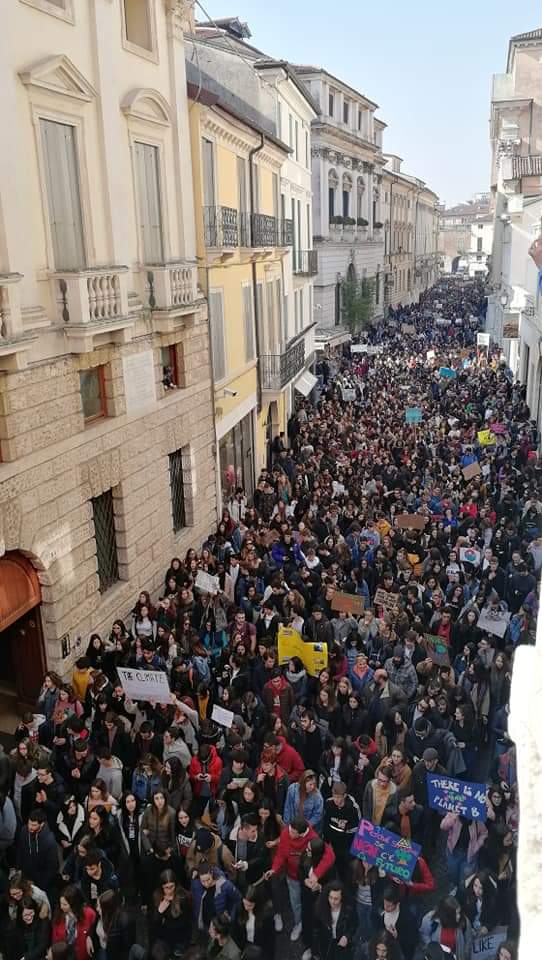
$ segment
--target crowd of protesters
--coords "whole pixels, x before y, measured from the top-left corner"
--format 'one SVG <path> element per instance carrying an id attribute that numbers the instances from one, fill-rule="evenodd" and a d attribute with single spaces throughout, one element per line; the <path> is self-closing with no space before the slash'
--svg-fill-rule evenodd
<path id="1" fill-rule="evenodd" d="M 68 683 L 48 672 L 35 712 L 22 717 L 13 751 L 0 754 L 0 950 L 6 960 L 168 960 L 172 957 L 273 960 L 279 950 L 322 960 L 471 960 L 475 939 L 502 932 L 491 960 L 516 960 L 519 925 L 516 903 L 516 852 L 519 815 L 515 750 L 506 726 L 515 647 L 533 640 L 542 552 L 542 504 L 537 434 L 523 392 L 498 354 L 475 344 L 484 302 L 479 286 L 448 281 L 435 288 L 415 307 L 397 309 L 351 356 L 321 362 L 318 397 L 302 403 L 273 444 L 271 461 L 249 503 L 242 489 L 235 490 L 217 528 L 201 548 L 171 561 L 158 599 L 141 592 L 129 619 L 114 621 L 108 638 L 93 634 Z M 402 882 L 350 853 L 361 818 L 422 846 L 411 880 Z M 479 821 L 429 807 L 427 772 L 487 784 L 486 817 Z M 172 702 L 129 701 L 119 681 L 119 666 L 167 673 Z M 279 656 L 279 633 L 290 626 L 312 650 L 327 650 L 327 666 L 316 673 L 305 656 Z M 337 612 L 336 593 L 362 599 L 363 613 Z M 195 585 L 199 571 L 216 578 L 217 589 L 205 594 Z M 439 637 L 448 655 L 434 661 L 426 636 Z M 477 624 L 487 615 L 507 628 L 489 632 Z M 229 712 L 231 726 L 212 719 L 215 706 Z M 423 518 L 416 528 L 396 522 L 406 514 Z M 493 427 L 489 443 L 480 446 L 479 433 Z M 420 410 L 417 422 L 407 422 L 406 409 Z"/>

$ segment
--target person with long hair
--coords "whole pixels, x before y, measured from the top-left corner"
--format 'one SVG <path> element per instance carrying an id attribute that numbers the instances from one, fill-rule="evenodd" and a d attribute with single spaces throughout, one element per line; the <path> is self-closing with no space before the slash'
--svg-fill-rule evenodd
<path id="1" fill-rule="evenodd" d="M 24 899 L 30 899 L 37 905 L 38 913 L 41 919 L 50 919 L 51 915 L 51 907 L 49 899 L 46 893 L 40 888 L 24 877 L 21 871 L 14 871 L 9 878 L 7 889 L 4 900 L 4 906 L 9 923 L 13 924 L 16 920 L 17 914 Z"/>
<path id="2" fill-rule="evenodd" d="M 275 931 L 273 921 L 273 912 L 271 904 L 265 897 L 264 885 L 255 884 L 248 886 L 235 917 L 232 932 L 233 939 L 241 951 L 252 945 L 260 948 L 264 960 L 274 960 L 275 948 Z"/>
<path id="3" fill-rule="evenodd" d="M 76 960 L 90 960 L 91 954 L 89 948 L 93 946 L 90 937 L 96 918 L 96 912 L 90 907 L 85 905 L 81 891 L 76 885 L 71 885 L 64 888 L 61 892 L 58 907 L 53 918 L 51 937 L 52 944 L 63 942 L 73 947 Z"/>
<path id="4" fill-rule="evenodd" d="M 142 847 L 145 852 L 150 852 L 157 843 L 165 847 L 173 848 L 175 841 L 175 810 L 169 805 L 166 790 L 157 790 L 154 794 L 151 802 L 145 809 L 141 823 L 142 841 Z"/>
<path id="5" fill-rule="evenodd" d="M 318 788 L 317 776 L 313 770 L 305 770 L 298 782 L 290 784 L 287 791 L 283 815 L 283 823 L 288 824 L 297 816 L 302 816 L 319 832 L 322 822 L 324 803 L 322 795 Z"/>
<path id="6" fill-rule="evenodd" d="M 19 905 L 14 926 L 8 932 L 3 946 L 4 960 L 45 960 L 48 947 L 50 943 L 50 919 L 41 917 L 39 906 L 31 897 L 25 896 Z"/>
<path id="7" fill-rule="evenodd" d="M 79 839 L 83 834 L 85 827 L 85 812 L 82 804 L 79 804 L 74 796 L 67 796 L 64 800 L 56 818 L 56 827 L 55 832 L 56 838 L 62 849 L 63 857 L 67 858 L 72 852 Z"/>
<path id="8" fill-rule="evenodd" d="M 430 911 L 424 916 L 420 929 L 420 938 L 423 945 L 433 942 L 437 943 L 451 951 L 457 960 L 471 960 L 473 932 L 470 920 L 466 916 L 456 898 L 452 896 L 447 896 L 439 902 L 436 908 Z"/>
<path id="9" fill-rule="evenodd" d="M 100 960 L 128 960 L 131 947 L 136 941 L 135 921 L 128 911 L 124 909 L 120 893 L 113 890 L 106 890 L 98 897 L 96 908 L 97 919 L 90 935 L 92 943 L 92 955 Z"/>
<path id="10" fill-rule="evenodd" d="M 356 930 L 356 918 L 353 908 L 347 901 L 345 888 L 340 881 L 331 881 L 323 889 L 316 906 L 316 931 L 319 955 L 326 960 L 348 960 L 353 956 L 354 942 Z"/>
<path id="11" fill-rule="evenodd" d="M 333 875 L 334 866 L 318 880 L 314 871 L 318 866 L 325 852 L 325 842 L 319 837 L 315 837 L 308 844 L 300 860 L 299 871 L 299 876 L 301 895 L 301 922 L 302 926 L 301 937 L 305 946 L 305 950 L 302 956 L 302 960 L 311 960 L 314 944 L 314 935 L 316 931 L 316 906 L 323 887 Z"/>
<path id="12" fill-rule="evenodd" d="M 149 939 L 152 944 L 160 943 L 166 945 L 170 955 L 182 955 L 191 941 L 192 924 L 190 899 L 187 893 L 179 883 L 174 870 L 166 869 L 160 875 L 160 884 L 154 891 L 152 908 L 149 923 Z"/>
<path id="13" fill-rule="evenodd" d="M 141 859 L 143 852 L 142 814 L 140 800 L 129 790 L 122 797 L 116 814 L 120 836 L 124 851 L 124 857 L 121 856 L 121 865 L 126 875 L 126 885 L 132 888 L 138 889 L 138 878 Z"/>
<path id="14" fill-rule="evenodd" d="M 96 806 L 89 814 L 87 820 L 86 828 L 93 841 L 94 845 L 103 852 L 112 863 L 117 862 L 121 847 L 121 843 L 116 819 L 111 816 L 103 806 Z"/>
<path id="15" fill-rule="evenodd" d="M 458 892 L 458 897 L 469 920 L 470 920 L 475 936 L 484 936 L 493 930 L 499 919 L 497 907 L 497 882 L 487 871 L 479 871 L 466 879 L 464 889 Z"/>
<path id="16" fill-rule="evenodd" d="M 105 781 L 101 778 L 97 778 L 90 786 L 89 792 L 84 803 L 87 815 L 98 806 L 103 806 L 107 812 L 115 814 L 118 806 L 117 801 L 107 788 Z"/>
<path id="17" fill-rule="evenodd" d="M 371 939 L 368 944 L 367 951 L 367 960 L 403 960 L 401 949 L 395 938 L 391 934 L 386 931 L 382 931 Z"/>

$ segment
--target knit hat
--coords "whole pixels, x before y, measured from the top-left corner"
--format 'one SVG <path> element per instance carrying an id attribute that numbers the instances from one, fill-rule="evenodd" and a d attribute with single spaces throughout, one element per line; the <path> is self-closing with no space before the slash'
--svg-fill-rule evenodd
<path id="1" fill-rule="evenodd" d="M 196 847 L 203 852 L 208 851 L 213 845 L 213 838 L 210 830 L 206 828 L 198 828 L 195 833 Z"/>
<path id="2" fill-rule="evenodd" d="M 422 757 L 424 761 L 433 761 L 438 759 L 438 751 L 434 748 L 430 747 L 423 752 Z"/>

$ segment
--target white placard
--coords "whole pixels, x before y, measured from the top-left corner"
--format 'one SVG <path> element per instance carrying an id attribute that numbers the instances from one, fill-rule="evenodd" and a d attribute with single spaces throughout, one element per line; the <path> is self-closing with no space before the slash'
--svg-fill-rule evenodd
<path id="1" fill-rule="evenodd" d="M 214 705 L 212 710 L 211 719 L 220 725 L 229 728 L 232 726 L 234 718 L 234 713 L 217 705 Z"/>
<path id="2" fill-rule="evenodd" d="M 442 326 L 448 326 L 449 324 L 449 320 L 441 317 L 438 317 L 435 321 L 437 325 Z"/>
<path id="3" fill-rule="evenodd" d="M 203 593 L 217 593 L 220 588 L 219 578 L 211 575 L 199 569 L 198 571 L 195 583 L 195 587 Z"/>
<path id="4" fill-rule="evenodd" d="M 356 399 L 356 390 L 353 388 L 348 388 L 342 387 L 341 390 L 342 398 L 343 402 L 354 402 Z"/>
<path id="5" fill-rule="evenodd" d="M 475 566 L 479 566 L 481 561 L 481 551 L 473 547 L 461 547 L 459 553 L 460 562 L 464 563 L 466 562 L 474 565 Z"/>
<path id="6" fill-rule="evenodd" d="M 472 943 L 472 958 L 478 960 L 493 960 L 498 954 L 498 948 L 507 938 L 507 927 L 496 927 L 492 932 L 483 936 L 474 936 Z"/>
<path id="7" fill-rule="evenodd" d="M 477 335 L 477 346 L 482 347 L 489 347 L 490 343 L 490 333 L 482 333 L 478 332 Z"/>
<path id="8" fill-rule="evenodd" d="M 478 629 L 488 632 L 502 639 L 506 633 L 511 617 L 511 613 L 506 611 L 489 607 L 484 607 L 481 612 L 477 624 Z"/>
<path id="9" fill-rule="evenodd" d="M 156 403 L 156 395 L 154 361 L 154 355 L 152 350 L 142 352 L 123 357 L 124 388 L 125 390 L 126 410 L 128 414 L 136 414 L 152 408 Z"/>
<path id="10" fill-rule="evenodd" d="M 426 352 L 426 357 L 427 361 L 429 361 L 434 360 L 436 355 L 435 350 L 431 349 Z"/>
<path id="11" fill-rule="evenodd" d="M 155 701 L 161 703 L 172 703 L 167 674 L 159 670 L 157 671 L 117 667 L 117 671 L 121 685 L 128 699 L 135 701 L 139 700 L 146 701 Z"/>
<path id="12" fill-rule="evenodd" d="M 361 344 L 355 344 L 350 346 L 351 353 L 367 353 L 368 355 L 372 355 L 381 354 L 383 351 L 383 345 L 375 345 L 365 344 Z"/>

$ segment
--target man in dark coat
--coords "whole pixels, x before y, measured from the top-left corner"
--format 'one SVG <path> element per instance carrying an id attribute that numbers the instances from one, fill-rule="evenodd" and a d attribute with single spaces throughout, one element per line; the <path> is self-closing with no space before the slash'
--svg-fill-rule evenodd
<path id="1" fill-rule="evenodd" d="M 55 837 L 47 824 L 46 812 L 41 809 L 35 809 L 30 812 L 27 824 L 20 832 L 17 853 L 17 865 L 25 877 L 41 889 L 45 891 L 50 899 L 54 888 L 59 869 L 58 848 Z"/>

